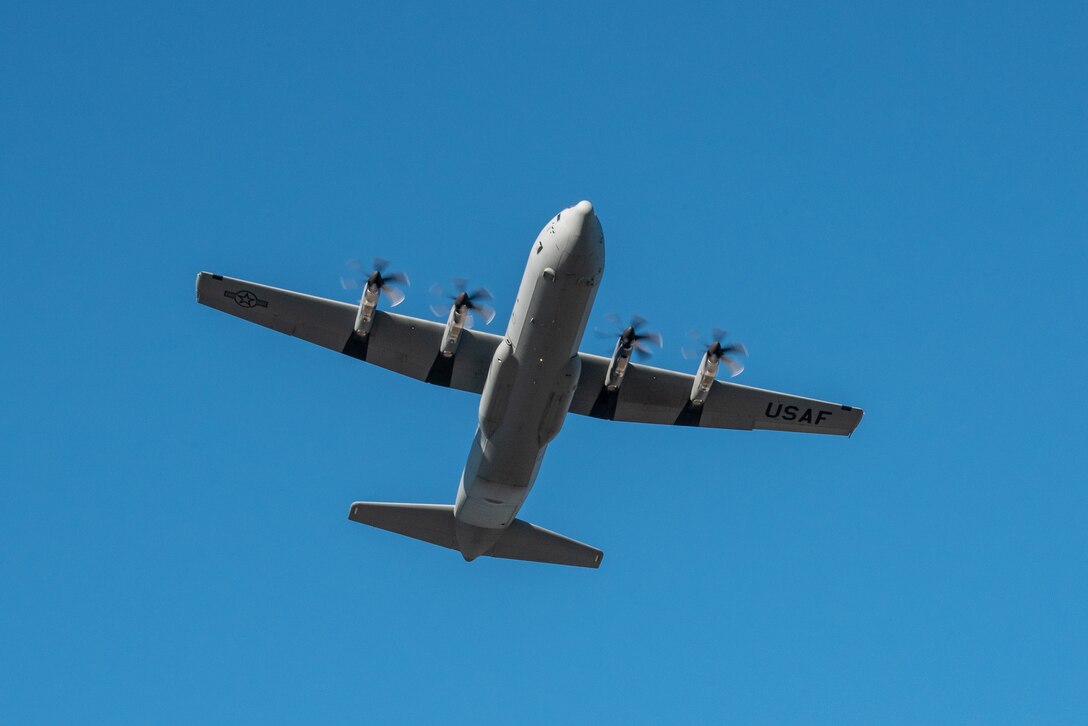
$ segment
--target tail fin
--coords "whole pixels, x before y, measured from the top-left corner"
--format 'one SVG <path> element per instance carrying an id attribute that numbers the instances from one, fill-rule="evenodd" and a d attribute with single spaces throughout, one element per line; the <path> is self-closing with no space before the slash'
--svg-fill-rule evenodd
<path id="1" fill-rule="evenodd" d="M 516 518 L 505 531 L 482 530 L 479 534 L 484 534 L 495 543 L 481 554 L 494 557 L 595 568 L 599 567 L 603 554 L 600 550 Z M 453 515 L 453 505 L 443 505 L 354 502 L 348 515 L 351 520 L 469 554 L 458 542 L 458 527 Z M 461 524 L 461 532 L 465 532 L 466 525 Z M 470 547 L 470 542 L 464 542 L 465 548 Z"/>

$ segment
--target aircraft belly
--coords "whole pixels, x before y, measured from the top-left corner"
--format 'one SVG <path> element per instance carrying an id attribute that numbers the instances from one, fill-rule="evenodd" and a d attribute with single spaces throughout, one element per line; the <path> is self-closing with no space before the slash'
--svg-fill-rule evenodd
<path id="1" fill-rule="evenodd" d="M 535 481 L 548 442 L 558 432 L 577 383 L 577 376 L 570 373 L 579 367 L 568 362 L 558 373 L 517 366 L 517 374 L 502 404 L 503 412 L 498 421 L 482 415 L 462 479 L 456 512 L 458 518 L 479 527 L 505 527 L 513 520 Z M 549 377 L 561 381 L 560 385 L 543 384 Z M 572 358 L 576 365 L 581 359 Z"/>
<path id="2" fill-rule="evenodd" d="M 547 268 L 549 275 L 527 274 L 519 298 L 522 308 L 517 330 L 509 330 L 505 342 L 497 348 L 481 398 L 480 422 L 459 487 L 455 515 L 458 521 L 484 528 L 503 528 L 511 524 L 534 483 L 548 443 L 559 433 L 577 386 L 582 364 L 577 351 L 596 289 L 594 284 L 587 284 L 585 276 Z"/>
<path id="3" fill-rule="evenodd" d="M 478 527 L 503 528 L 512 522 L 534 483 L 546 447 L 539 447 L 525 441 L 505 440 L 500 443 L 487 439 L 482 430 L 478 428 L 461 481 L 455 506 L 455 518 Z"/>

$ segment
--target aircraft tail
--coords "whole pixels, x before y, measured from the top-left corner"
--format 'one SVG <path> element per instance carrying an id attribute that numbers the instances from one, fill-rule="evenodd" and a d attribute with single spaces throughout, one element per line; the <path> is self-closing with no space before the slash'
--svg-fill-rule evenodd
<path id="1" fill-rule="evenodd" d="M 462 552 L 466 559 L 473 559 L 476 555 L 595 568 L 599 567 L 603 554 L 600 550 L 516 518 L 506 530 L 495 530 L 474 527 L 455 521 L 452 505 L 356 502 L 351 505 L 349 516 L 351 520 Z"/>

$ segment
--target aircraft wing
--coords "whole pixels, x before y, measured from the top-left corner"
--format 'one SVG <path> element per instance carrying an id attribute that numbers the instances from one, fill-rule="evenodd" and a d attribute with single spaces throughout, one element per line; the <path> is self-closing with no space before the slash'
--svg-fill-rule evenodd
<path id="1" fill-rule="evenodd" d="M 196 290 L 198 302 L 221 311 L 419 380 L 476 393 L 482 391 L 495 349 L 503 338 L 499 336 L 474 330 L 463 330 L 455 357 L 447 358 L 439 354 L 445 327 L 443 323 L 377 311 L 369 337 L 359 337 L 354 331 L 357 305 L 321 298 L 201 271 L 197 277 Z"/>
<path id="2" fill-rule="evenodd" d="M 858 408 L 715 380 L 704 404 L 699 407 L 691 405 L 689 399 L 694 380 L 693 375 L 630 363 L 620 388 L 612 393 L 603 385 L 610 358 L 579 352 L 582 363 L 581 377 L 569 410 L 575 413 L 609 420 L 747 430 L 760 429 L 842 435 L 850 435 L 860 422 L 864 412 Z"/>

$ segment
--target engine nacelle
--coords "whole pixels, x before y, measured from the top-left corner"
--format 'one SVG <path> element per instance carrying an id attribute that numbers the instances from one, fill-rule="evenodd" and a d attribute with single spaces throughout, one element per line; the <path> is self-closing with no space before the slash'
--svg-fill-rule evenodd
<path id="1" fill-rule="evenodd" d="M 368 335 L 373 324 L 376 309 L 380 296 L 381 288 L 371 283 L 367 283 L 364 288 L 360 301 L 355 323 L 355 329 L 356 333 L 362 336 Z"/>
<path id="2" fill-rule="evenodd" d="M 610 391 L 616 391 L 622 383 L 625 374 L 630 361 L 632 350 L 631 346 L 624 346 L 622 340 L 617 343 L 605 377 L 605 386 Z"/>
<path id="3" fill-rule="evenodd" d="M 693 406 L 700 406 L 704 404 L 718 372 L 720 360 L 716 357 L 712 358 L 708 353 L 704 353 L 699 367 L 696 373 L 690 395 L 690 401 Z"/>
<path id="4" fill-rule="evenodd" d="M 446 323 L 442 343 L 440 350 L 441 354 L 446 357 L 451 357 L 456 353 L 469 310 L 462 306 L 453 305 Z"/>

